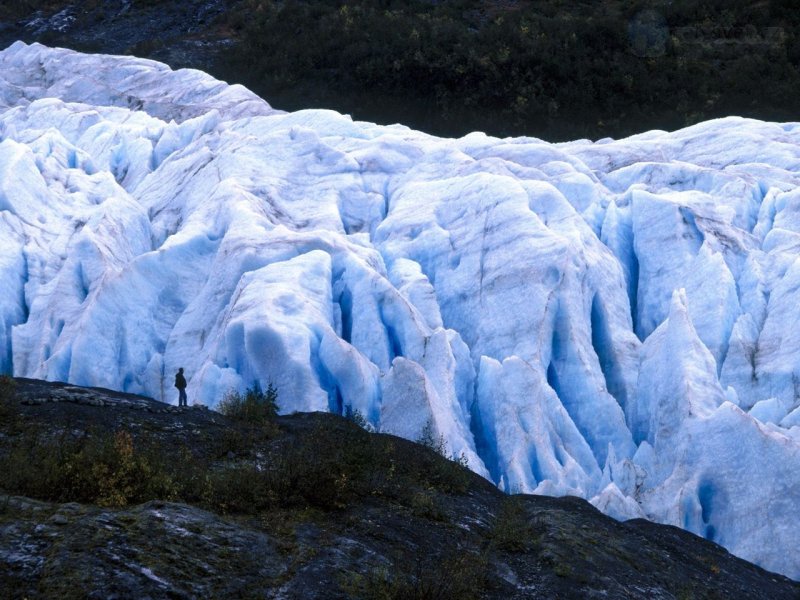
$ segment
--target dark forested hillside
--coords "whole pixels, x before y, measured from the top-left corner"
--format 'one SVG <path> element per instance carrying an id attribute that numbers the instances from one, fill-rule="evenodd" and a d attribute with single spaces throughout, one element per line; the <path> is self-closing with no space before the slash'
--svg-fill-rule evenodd
<path id="1" fill-rule="evenodd" d="M 800 104 L 796 90 L 800 88 L 800 16 L 792 0 L 682 0 L 589 2 L 557 0 L 193 0 L 181 3 L 170 0 L 91 1 L 25 0 L 0 6 L 0 42 L 21 38 L 91 50 L 135 53 L 167 61 L 176 66 L 199 66 L 224 80 L 244 83 L 279 108 L 329 107 L 365 120 L 402 123 L 438 134 L 459 135 L 477 128 L 498 135 L 534 135 L 554 140 L 588 137 L 620 136 L 652 128 L 672 129 L 717 116 L 735 114 L 771 120 L 798 120 Z"/>
<path id="2" fill-rule="evenodd" d="M 800 102 L 795 91 L 800 88 L 797 16 L 788 0 L 744 1 L 603 2 L 427 0 L 405 2 L 365 0 L 268 2 L 248 0 L 247 18 L 236 22 L 241 42 L 221 63 L 217 74 L 242 81 L 282 108 L 328 106 L 360 118 L 382 122 L 398 121 L 436 133 L 456 136 L 476 128 L 502 135 L 532 134 L 553 140 L 624 135 L 650 128 L 675 128 L 713 117 L 734 114 L 777 120 L 797 120 Z"/>

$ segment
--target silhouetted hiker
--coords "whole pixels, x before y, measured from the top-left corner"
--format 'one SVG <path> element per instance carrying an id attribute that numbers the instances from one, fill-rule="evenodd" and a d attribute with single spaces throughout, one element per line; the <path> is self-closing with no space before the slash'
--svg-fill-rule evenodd
<path id="1" fill-rule="evenodd" d="M 187 397 L 185 390 L 187 382 L 183 374 L 184 369 L 181 367 L 176 374 L 175 379 L 175 386 L 179 391 L 179 402 L 178 406 L 182 407 L 184 406 L 188 406 Z"/>

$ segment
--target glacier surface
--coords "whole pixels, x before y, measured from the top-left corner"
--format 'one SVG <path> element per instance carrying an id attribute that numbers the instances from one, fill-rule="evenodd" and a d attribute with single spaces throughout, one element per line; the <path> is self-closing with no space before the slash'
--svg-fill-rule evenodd
<path id="1" fill-rule="evenodd" d="M 228 389 L 274 382 L 282 412 L 358 410 L 377 429 L 415 440 L 427 426 L 474 469 L 508 491 L 580 495 L 618 519 L 641 517 L 686 528 L 772 570 L 800 579 L 800 165 L 800 126 L 733 118 L 712 121 L 671 133 L 653 131 L 625 139 L 552 144 L 533 138 L 496 139 L 477 132 L 458 139 L 440 139 L 400 126 L 378 126 L 325 110 L 279 112 L 241 86 L 229 86 L 197 71 L 179 70 L 141 59 L 89 55 L 17 42 L 0 55 L 0 370 L 23 376 L 114 388 L 175 402 L 172 377 L 179 365 L 188 371 L 190 400 L 214 405 Z"/>

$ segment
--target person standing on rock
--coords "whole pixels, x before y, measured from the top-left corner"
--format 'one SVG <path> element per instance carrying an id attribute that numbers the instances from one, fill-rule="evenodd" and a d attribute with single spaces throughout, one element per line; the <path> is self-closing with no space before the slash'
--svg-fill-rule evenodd
<path id="1" fill-rule="evenodd" d="M 175 379 L 175 386 L 179 391 L 179 400 L 178 407 L 184 407 L 188 406 L 186 391 L 187 383 L 183 373 L 184 370 L 182 366 L 176 374 Z"/>

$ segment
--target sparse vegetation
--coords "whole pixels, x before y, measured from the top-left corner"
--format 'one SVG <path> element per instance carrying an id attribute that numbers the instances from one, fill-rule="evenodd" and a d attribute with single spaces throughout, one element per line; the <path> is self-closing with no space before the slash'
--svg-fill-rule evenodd
<path id="1" fill-rule="evenodd" d="M 19 414 L 18 424 L 0 421 L 0 544 L 13 550 L 13 569 L 0 569 L 0 590 L 21 596 L 91 597 L 112 588 L 127 598 L 154 595 L 218 597 L 263 597 L 280 588 L 290 597 L 341 597 L 371 599 L 507 598 L 533 588 L 544 597 L 570 597 L 594 589 L 613 597 L 626 597 L 631 589 L 654 589 L 670 597 L 685 589 L 698 598 L 749 597 L 747 590 L 771 588 L 759 598 L 781 598 L 780 590 L 794 592 L 791 582 L 760 571 L 698 537 L 643 521 L 617 523 L 578 498 L 509 497 L 437 452 L 392 436 L 368 433 L 349 420 L 324 412 L 278 417 L 267 427 L 200 409 L 180 410 L 135 398 L 104 394 L 102 407 L 83 394 L 63 395 L 63 385 L 18 382 L 20 402 L 8 406 Z M 9 554 L 0 552 L 0 563 L 8 565 Z"/>
<path id="2" fill-rule="evenodd" d="M 456 492 L 463 490 L 466 486 L 469 472 L 469 465 L 466 456 L 462 453 L 458 456 L 449 453 L 447 442 L 442 434 L 437 435 L 433 422 L 429 418 L 416 441 L 419 444 L 431 450 L 439 456 L 448 460 L 449 464 L 439 461 L 432 462 L 430 466 L 431 477 L 436 483 L 449 491 Z"/>
<path id="3" fill-rule="evenodd" d="M 371 425 L 365 417 L 358 409 L 353 409 L 350 405 L 346 405 L 344 413 L 344 417 L 355 424 L 363 429 L 367 430 L 371 430 Z"/>
<path id="4" fill-rule="evenodd" d="M 502 551 L 512 553 L 520 553 L 525 552 L 536 545 L 538 537 L 541 535 L 541 531 L 537 531 L 535 522 L 526 512 L 524 502 L 518 497 L 510 496 L 503 500 L 500 510 L 493 520 L 490 536 L 494 547 Z"/>
<path id="5" fill-rule="evenodd" d="M 416 441 L 419 444 L 432 450 L 443 457 L 448 458 L 447 445 L 444 435 L 436 434 L 433 422 L 430 418 L 426 423 Z"/>
<path id="6" fill-rule="evenodd" d="M 375 437 L 350 421 L 334 418 L 328 426 L 315 426 L 298 438 L 281 435 L 274 414 L 276 393 L 271 386 L 264 393 L 255 385 L 247 393 L 226 395 L 225 411 L 233 422 L 213 439 L 203 442 L 203 452 L 165 447 L 152 434 L 124 428 L 113 431 L 93 430 L 81 433 L 66 428 L 56 435 L 39 430 L 36 424 L 29 424 L 25 434 L 14 437 L 0 456 L 0 489 L 8 493 L 59 502 L 75 501 L 107 506 L 124 506 L 151 500 L 177 500 L 199 505 L 221 513 L 255 514 L 279 508 L 342 510 L 361 497 L 375 496 L 388 498 L 410 508 L 413 513 L 439 520 L 446 518 L 439 508 L 438 495 L 463 491 L 472 475 L 465 467 L 427 451 L 413 460 L 399 459 L 395 440 L 382 436 Z"/>
<path id="7" fill-rule="evenodd" d="M 412 513 L 417 516 L 434 520 L 445 520 L 445 514 L 438 505 L 434 494 L 426 491 L 419 491 L 414 493 L 411 499 L 411 505 Z"/>
<path id="8" fill-rule="evenodd" d="M 411 564 L 396 565 L 392 568 L 385 566 L 374 567 L 365 574 L 350 573 L 340 585 L 350 598 L 361 600 L 469 600 L 481 598 L 486 583 L 487 559 L 486 555 L 464 552 L 444 557 L 440 560 L 431 561 L 421 555 Z"/>
<path id="9" fill-rule="evenodd" d="M 8 453 L 0 457 L 0 488 L 7 492 L 42 499 L 62 502 L 71 501 L 92 503 L 101 506 L 122 506 L 155 498 L 169 500 L 177 497 L 178 490 L 174 479 L 169 472 L 169 457 L 162 454 L 157 447 L 147 447 L 141 443 L 135 446 L 131 435 L 124 430 L 111 434 L 100 432 L 87 433 L 76 438 L 65 432 L 57 438 L 47 437 L 42 433 L 35 435 L 28 431 Z"/>

